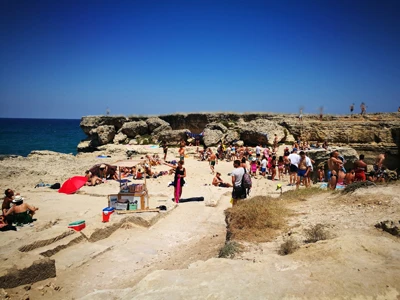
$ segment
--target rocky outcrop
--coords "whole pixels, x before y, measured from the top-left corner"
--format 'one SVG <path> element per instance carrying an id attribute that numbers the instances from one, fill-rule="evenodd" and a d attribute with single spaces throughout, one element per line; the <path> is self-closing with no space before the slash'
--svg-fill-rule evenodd
<path id="1" fill-rule="evenodd" d="M 218 130 L 222 132 L 222 133 L 226 133 L 228 129 L 227 128 L 226 126 L 221 123 L 209 123 L 211 124 L 207 124 L 205 128 L 207 129 L 214 130 Z"/>
<path id="2" fill-rule="evenodd" d="M 157 117 L 152 117 L 148 119 L 147 118 L 146 123 L 148 127 L 149 133 L 153 132 L 160 127 L 164 127 L 169 126 L 170 128 L 169 123 L 168 123 L 161 119 Z"/>
<path id="3" fill-rule="evenodd" d="M 115 136 L 113 140 L 114 144 L 127 144 L 129 141 L 128 137 L 124 133 L 120 132 L 116 135 Z"/>
<path id="4" fill-rule="evenodd" d="M 238 131 L 232 130 L 228 130 L 224 137 L 224 142 L 228 144 L 233 143 L 231 142 L 238 141 L 240 138 L 240 133 L 239 135 Z"/>
<path id="5" fill-rule="evenodd" d="M 102 125 L 90 131 L 90 135 L 92 136 L 92 142 L 96 145 L 104 145 L 109 143 L 112 142 L 115 136 L 115 127 L 110 125 Z"/>
<path id="6" fill-rule="evenodd" d="M 216 145 L 222 139 L 224 135 L 222 131 L 218 130 L 215 130 L 207 128 L 204 130 L 204 134 L 203 141 L 206 147 L 208 147 Z"/>
<path id="7" fill-rule="evenodd" d="M 117 132 L 127 120 L 127 118 L 123 116 L 89 116 L 87 117 L 82 117 L 81 119 L 80 126 L 83 131 L 86 135 L 90 135 L 91 130 L 103 125 L 109 125 L 114 127 Z"/>
<path id="8" fill-rule="evenodd" d="M 181 141 L 181 140 L 185 140 L 186 142 L 187 137 L 186 132 L 190 132 L 190 131 L 186 129 L 182 129 L 180 130 L 170 130 L 164 131 L 159 134 L 159 141 L 166 141 L 168 145 L 175 145 Z"/>
<path id="9" fill-rule="evenodd" d="M 176 144 L 182 139 L 186 139 L 185 130 L 198 134 L 205 131 L 204 142 L 207 146 L 214 146 L 221 138 L 226 143 L 242 139 L 246 145 L 273 144 L 274 134 L 278 135 L 278 141 L 288 143 L 297 139 L 320 143 L 327 141 L 330 145 L 350 147 L 355 149 L 360 154 L 365 154 L 367 164 L 372 164 L 377 154 L 389 150 L 392 154 L 388 156 L 387 165 L 392 169 L 400 167 L 399 153 L 400 145 L 400 114 L 395 113 L 377 114 L 371 114 L 366 116 L 332 115 L 326 115 L 320 121 L 318 115 L 303 115 L 303 122 L 299 121 L 296 115 L 291 115 L 264 113 L 243 114 L 227 113 L 196 113 L 192 114 L 181 114 L 165 115 L 157 117 L 131 116 L 127 118 L 120 116 L 113 117 L 109 116 L 97 116 L 83 117 L 80 125 L 82 129 L 88 136 L 88 141 L 80 143 L 78 151 L 90 151 L 108 140 L 108 143 L 130 143 L 131 139 L 138 137 L 138 141 L 145 139 L 155 141 L 167 140 L 171 144 Z M 99 137 L 97 128 L 100 126 L 112 126 L 117 135 L 110 140 L 112 129 L 104 130 Z M 126 140 L 120 133 L 126 135 Z M 147 135 L 151 135 L 150 139 Z"/>
<path id="10" fill-rule="evenodd" d="M 120 131 L 128 137 L 130 138 L 134 138 L 138 135 L 144 135 L 149 133 L 148 130 L 148 126 L 146 122 L 144 121 L 132 121 L 134 122 L 130 122 L 124 123 L 120 130 Z"/>
<path id="11" fill-rule="evenodd" d="M 279 125 L 275 122 L 263 119 L 259 119 L 248 122 L 242 122 L 239 126 L 240 134 L 240 138 L 248 145 L 253 145 L 261 144 L 263 145 L 268 144 L 272 144 L 274 139 L 276 133 L 278 137 L 278 142 L 284 141 L 288 139 L 288 135 L 290 135 L 290 140 L 294 140 L 292 136 L 288 132 L 285 128 Z"/>

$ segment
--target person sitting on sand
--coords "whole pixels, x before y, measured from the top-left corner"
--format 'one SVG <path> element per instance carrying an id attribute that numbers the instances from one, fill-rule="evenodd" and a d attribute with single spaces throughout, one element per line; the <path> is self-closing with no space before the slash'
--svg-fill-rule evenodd
<path id="1" fill-rule="evenodd" d="M 355 180 L 355 173 L 354 169 L 351 169 L 350 171 L 346 173 L 344 181 L 346 185 L 352 184 Z"/>
<path id="2" fill-rule="evenodd" d="M 105 164 L 98 164 L 89 169 L 89 170 L 92 174 L 102 179 L 111 179 L 118 180 L 117 168 L 118 167 Z"/>
<path id="3" fill-rule="evenodd" d="M 223 181 L 221 178 L 221 173 L 217 172 L 215 177 L 213 178 L 212 185 L 219 187 L 232 187 L 232 185 Z"/>
<path id="4" fill-rule="evenodd" d="M 359 160 L 355 161 L 354 164 L 355 177 L 355 181 L 366 181 L 366 175 L 367 165 L 364 161 L 365 156 L 362 153 L 359 157 Z"/>
<path id="5" fill-rule="evenodd" d="M 87 179 L 86 186 L 94 186 L 102 183 L 102 181 L 98 176 L 94 175 L 88 170 L 85 171 L 85 176 Z"/>
<path id="6" fill-rule="evenodd" d="M 33 222 L 35 220 L 31 218 L 39 208 L 37 208 L 28 204 L 23 202 L 23 198 L 21 196 L 17 196 L 12 200 L 13 206 L 9 209 L 5 215 L 7 218 L 7 216 L 12 214 L 14 220 L 12 221 L 18 225 L 28 224 Z"/>
<path id="7" fill-rule="evenodd" d="M 320 166 L 318 169 L 318 181 L 321 182 L 325 182 L 325 175 L 324 166 Z"/>
<path id="8" fill-rule="evenodd" d="M 9 188 L 5 190 L 5 196 L 3 200 L 2 207 L 2 213 L 4 217 L 9 210 L 10 210 L 12 201 L 14 198 L 14 191 L 11 189 Z M 10 224 L 11 224 L 13 220 L 12 215 L 7 216 L 9 217 L 5 217 L 7 223 Z M 19 195 L 19 193 L 15 194 L 18 195 Z"/>

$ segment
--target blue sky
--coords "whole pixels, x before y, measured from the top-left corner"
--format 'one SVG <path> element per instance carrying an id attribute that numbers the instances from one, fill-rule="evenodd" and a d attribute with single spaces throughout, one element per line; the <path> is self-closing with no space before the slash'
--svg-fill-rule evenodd
<path id="1" fill-rule="evenodd" d="M 318 107 L 323 106 L 326 113 L 348 113 L 350 103 L 355 102 L 357 111 L 362 100 L 367 103 L 367 112 L 396 111 L 400 103 L 400 1 L 317 0 L 309 1 L 209 1 L 205 0 L 163 1 L 150 0 L 146 1 L 44 1 L 0 0 L 0 117 L 67 118 L 79 118 L 84 115 L 104 114 L 109 107 L 111 114 L 163 114 L 179 112 L 255 112 L 253 111 L 296 113 L 302 105 L 305 113 L 318 113 Z"/>

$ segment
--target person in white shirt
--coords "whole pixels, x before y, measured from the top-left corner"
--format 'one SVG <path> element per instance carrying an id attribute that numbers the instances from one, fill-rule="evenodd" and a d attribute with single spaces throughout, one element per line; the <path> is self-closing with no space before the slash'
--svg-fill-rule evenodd
<path id="1" fill-rule="evenodd" d="M 266 155 L 264 155 L 261 162 L 261 168 L 262 176 L 265 177 L 266 175 L 267 164 L 267 160 L 265 156 Z"/>
<path id="2" fill-rule="evenodd" d="M 256 156 L 257 160 L 259 160 L 261 155 L 261 151 L 262 147 L 261 149 L 261 144 L 258 144 L 256 147 Z"/>
<path id="3" fill-rule="evenodd" d="M 234 167 L 235 169 L 231 172 L 233 189 L 232 194 L 232 198 L 233 200 L 232 205 L 234 206 L 236 205 L 238 200 L 247 198 L 246 197 L 246 190 L 242 185 L 243 176 L 245 172 L 243 167 L 240 166 L 241 164 L 240 160 L 235 160 L 234 163 Z"/>
<path id="4" fill-rule="evenodd" d="M 296 184 L 297 180 L 297 178 L 298 164 L 300 160 L 300 156 L 297 153 L 297 148 L 294 148 L 292 152 L 288 157 L 288 158 L 290 161 L 290 181 L 289 186 L 292 186 Z"/>
<path id="5" fill-rule="evenodd" d="M 306 178 L 306 184 L 307 182 L 306 186 L 309 187 L 311 187 L 311 178 L 313 175 L 313 164 L 315 164 L 315 160 L 314 162 L 311 158 L 309 158 L 306 152 L 306 164 L 310 166 L 310 169 L 307 177 Z"/>

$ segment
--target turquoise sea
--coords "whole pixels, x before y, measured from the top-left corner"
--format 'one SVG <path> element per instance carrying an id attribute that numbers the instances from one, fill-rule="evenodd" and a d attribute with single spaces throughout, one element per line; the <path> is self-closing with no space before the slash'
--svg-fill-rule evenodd
<path id="1" fill-rule="evenodd" d="M 81 120 L 77 119 L 22 119 L 0 118 L 0 155 L 10 154 L 26 156 L 33 150 L 49 150 L 64 153 L 77 153 L 76 148 L 79 142 L 86 137 L 79 125 Z"/>

